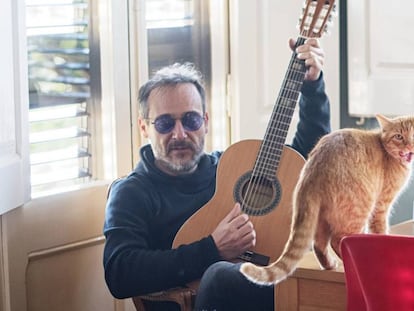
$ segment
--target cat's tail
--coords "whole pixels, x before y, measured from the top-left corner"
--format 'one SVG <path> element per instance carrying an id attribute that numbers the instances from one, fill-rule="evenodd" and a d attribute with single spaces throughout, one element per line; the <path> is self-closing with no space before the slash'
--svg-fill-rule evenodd
<path id="1" fill-rule="evenodd" d="M 291 231 L 288 241 L 285 246 L 284 250 L 278 260 L 267 266 L 262 267 L 251 263 L 243 263 L 240 268 L 241 273 L 248 279 L 256 284 L 265 285 L 270 285 L 279 283 L 288 277 L 292 273 L 294 272 L 298 263 L 305 253 L 310 250 L 314 235 L 318 219 L 320 206 L 319 202 L 308 202 L 309 195 L 306 199 L 301 193 L 301 199 L 296 201 L 305 202 L 305 203 L 299 207 L 294 208 L 294 213 Z"/>

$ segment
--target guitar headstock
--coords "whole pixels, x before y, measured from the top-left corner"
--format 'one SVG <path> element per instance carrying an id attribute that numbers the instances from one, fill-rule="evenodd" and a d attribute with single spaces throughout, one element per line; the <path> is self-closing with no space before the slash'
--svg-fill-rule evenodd
<path id="1" fill-rule="evenodd" d="M 322 34 L 328 31 L 328 27 L 331 23 L 333 14 L 336 13 L 335 0 L 306 0 L 303 7 L 302 16 L 299 21 L 299 25 L 300 35 L 308 38 L 313 37 L 320 38 Z"/>

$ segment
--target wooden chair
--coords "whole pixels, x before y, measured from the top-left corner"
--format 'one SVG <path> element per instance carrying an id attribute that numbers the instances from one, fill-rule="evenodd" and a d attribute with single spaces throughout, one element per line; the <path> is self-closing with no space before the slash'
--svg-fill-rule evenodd
<path id="1" fill-rule="evenodd" d="M 341 252 L 344 265 L 345 276 L 347 292 L 347 311 L 410 311 L 414 310 L 414 237 L 410 236 L 387 235 L 375 234 L 357 234 L 349 236 L 343 238 L 341 242 Z"/>
<path id="2" fill-rule="evenodd" d="M 194 306 L 196 291 L 195 289 L 186 287 L 178 287 L 163 291 L 149 294 L 145 295 L 136 296 L 132 298 L 135 307 L 137 311 L 152 311 L 145 307 L 145 301 L 173 302 L 177 303 L 180 307 L 180 311 L 192 311 Z M 112 186 L 116 183 L 126 177 L 119 177 L 113 181 L 108 187 L 107 194 L 108 199 Z"/>
<path id="3" fill-rule="evenodd" d="M 173 302 L 179 305 L 181 311 L 193 311 L 196 293 L 194 289 L 183 287 L 179 287 L 160 292 L 144 295 L 133 297 L 133 302 L 137 311 L 150 311 L 145 308 L 145 301 Z"/>

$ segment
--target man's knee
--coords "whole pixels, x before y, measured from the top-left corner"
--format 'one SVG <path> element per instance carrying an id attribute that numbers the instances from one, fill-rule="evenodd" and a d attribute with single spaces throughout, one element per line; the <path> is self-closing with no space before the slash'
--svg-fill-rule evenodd
<path id="1" fill-rule="evenodd" d="M 229 282 L 234 280 L 235 275 L 239 273 L 238 270 L 237 265 L 225 261 L 221 261 L 213 264 L 206 270 L 202 278 L 202 282 L 205 282 L 211 285 L 217 284 L 221 287 L 225 286 Z"/>

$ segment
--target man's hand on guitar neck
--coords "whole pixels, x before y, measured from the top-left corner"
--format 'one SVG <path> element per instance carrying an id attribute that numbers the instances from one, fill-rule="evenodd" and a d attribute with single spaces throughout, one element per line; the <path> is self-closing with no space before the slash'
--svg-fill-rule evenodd
<path id="1" fill-rule="evenodd" d="M 212 234 L 215 243 L 221 256 L 224 260 L 233 260 L 246 251 L 255 246 L 256 242 L 256 233 L 248 216 L 241 211 L 240 204 L 236 203 L 234 207 L 230 212 L 219 224 Z"/>
<path id="2" fill-rule="evenodd" d="M 290 48 L 296 52 L 298 59 L 304 60 L 307 68 L 304 79 L 314 81 L 318 79 L 322 70 L 324 62 L 325 55 L 323 50 L 321 49 L 319 40 L 316 38 L 310 38 L 305 40 L 304 44 L 300 46 L 295 49 L 295 45 L 296 41 L 291 38 L 289 41 Z"/>

